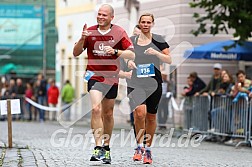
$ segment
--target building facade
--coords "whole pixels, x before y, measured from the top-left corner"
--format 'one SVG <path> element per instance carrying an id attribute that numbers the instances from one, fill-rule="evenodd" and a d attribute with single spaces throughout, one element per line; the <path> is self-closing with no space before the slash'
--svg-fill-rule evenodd
<path id="1" fill-rule="evenodd" d="M 104 3 L 111 4 L 115 10 L 115 16 L 113 23 L 120 25 L 125 29 L 129 36 L 132 34 L 133 27 L 137 24 L 139 16 L 143 13 L 153 13 L 155 17 L 155 24 L 153 30 L 154 33 L 161 34 L 169 44 L 173 61 L 172 65 L 166 65 L 166 71 L 169 75 L 169 79 L 173 82 L 173 91 L 179 96 L 186 83 L 186 78 L 190 72 L 196 71 L 201 78 L 207 83 L 210 79 L 212 74 L 212 65 L 218 61 L 208 60 L 186 59 L 183 55 L 185 50 L 191 47 L 195 47 L 213 41 L 227 40 L 232 38 L 232 35 L 223 33 L 214 36 L 207 34 L 200 35 L 196 37 L 191 34 L 191 30 L 197 28 L 198 26 L 192 16 L 194 12 L 204 13 L 203 11 L 190 8 L 189 5 L 190 0 L 117 0 L 77 0 L 73 1 L 67 0 L 56 0 L 57 22 L 58 31 L 60 35 L 57 47 L 56 71 L 57 77 L 57 81 L 61 83 L 66 79 L 70 79 L 80 94 L 85 93 L 86 91 L 86 85 L 83 81 L 83 75 L 85 68 L 86 53 L 85 52 L 77 58 L 73 58 L 72 51 L 75 42 L 79 39 L 84 23 L 88 25 L 92 25 L 96 24 L 96 13 L 99 6 Z M 239 67 L 245 68 L 244 63 L 235 61 L 221 61 L 223 68 L 229 70 L 233 75 L 237 71 Z"/>
<path id="2" fill-rule="evenodd" d="M 32 77 L 39 73 L 43 72 L 46 75 L 50 76 L 54 76 L 55 68 L 55 55 L 56 51 L 55 47 L 57 40 L 57 32 L 55 26 L 55 2 L 48 0 L 2 0 L 0 3 L 0 31 L 1 35 L 0 44 L 0 55 L 1 60 L 0 63 L 0 67 L 4 67 L 9 64 L 13 64 L 15 67 L 15 72 L 18 77 Z M 10 72 L 1 70 L 0 72 L 3 75 Z M 3 54 L 8 59 L 2 59 Z"/>

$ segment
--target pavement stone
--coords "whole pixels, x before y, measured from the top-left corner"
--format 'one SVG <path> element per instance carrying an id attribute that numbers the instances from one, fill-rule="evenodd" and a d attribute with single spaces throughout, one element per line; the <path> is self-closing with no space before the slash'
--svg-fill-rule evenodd
<path id="1" fill-rule="evenodd" d="M 18 166 L 20 157 L 19 158 L 17 151 L 19 150 L 15 148 L 11 148 L 13 149 L 6 149 L 5 155 L 3 161 L 3 166 Z"/>
<path id="2" fill-rule="evenodd" d="M 30 122 L 13 122 L 13 142 L 17 143 L 17 148 L 11 149 L 7 149 L 9 153 L 8 154 L 7 159 L 13 157 L 13 164 L 5 163 L 6 157 L 4 160 L 4 166 L 17 165 L 18 160 L 17 152 L 18 146 L 22 146 L 20 153 L 23 160 L 20 166 L 61 167 L 65 166 L 69 167 L 98 166 L 109 166 L 103 164 L 100 162 L 91 162 L 89 161 L 94 145 L 90 137 L 88 137 L 89 127 L 85 126 L 81 124 L 73 126 L 69 128 L 64 128 L 56 122 L 53 123 L 49 122 L 42 123 Z M 235 166 L 252 166 L 252 161 L 251 157 L 252 153 L 252 149 L 248 147 L 241 147 L 237 149 L 233 147 L 210 142 L 202 142 L 197 148 L 190 145 L 187 147 L 179 147 L 179 140 L 176 138 L 172 138 L 168 147 L 168 139 L 164 138 L 162 142 L 167 144 L 160 146 L 161 139 L 157 139 L 152 149 L 154 164 L 148 166 L 161 166 L 182 167 L 187 166 L 192 167 L 203 166 L 212 166 L 221 167 L 226 166 L 230 167 Z M 130 132 L 130 126 L 122 125 L 126 133 L 124 137 L 119 125 L 118 124 L 113 132 L 114 135 L 119 137 L 115 139 L 111 148 L 111 152 L 112 162 L 111 167 L 116 166 L 146 166 L 139 162 L 133 162 L 132 159 L 135 147 L 134 142 L 134 138 L 131 140 L 126 140 L 127 136 Z M 0 141 L 6 143 L 7 132 L 5 131 L 0 136 Z M 6 122 L 0 122 L 0 128 L 6 129 L 7 125 Z M 1 152 L 5 149 L 0 148 Z"/>

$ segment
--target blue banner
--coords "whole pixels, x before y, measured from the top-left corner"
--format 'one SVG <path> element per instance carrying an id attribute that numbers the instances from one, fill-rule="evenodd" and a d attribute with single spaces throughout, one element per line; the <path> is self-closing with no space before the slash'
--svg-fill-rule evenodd
<path id="1" fill-rule="evenodd" d="M 0 8 L 0 49 L 10 49 L 14 48 L 23 49 L 43 49 L 43 26 L 44 22 L 43 15 L 44 9 L 42 6 L 24 5 L 1 5 Z"/>

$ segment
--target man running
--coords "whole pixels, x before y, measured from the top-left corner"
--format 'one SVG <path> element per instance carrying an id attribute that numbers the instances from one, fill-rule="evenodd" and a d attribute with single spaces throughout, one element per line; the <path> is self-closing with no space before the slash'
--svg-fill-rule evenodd
<path id="1" fill-rule="evenodd" d="M 131 41 L 124 30 L 120 27 L 111 23 L 114 17 L 114 8 L 106 3 L 99 8 L 97 16 L 97 24 L 88 28 L 86 24 L 84 25 L 81 37 L 74 47 L 73 51 L 74 57 L 79 56 L 86 48 L 87 50 L 88 59 L 87 72 L 93 76 L 88 81 L 88 90 L 90 94 L 92 106 L 91 127 L 92 128 L 95 141 L 95 147 L 90 161 L 96 161 L 101 160 L 105 163 L 110 164 L 111 162 L 110 149 L 109 145 L 113 127 L 114 125 L 113 110 L 117 93 L 119 80 L 118 75 L 120 68 L 120 62 L 118 58 L 119 57 L 130 59 L 134 59 L 134 53 L 130 50 L 134 49 Z M 102 144 L 103 135 L 107 137 L 104 139 L 104 143 Z"/>

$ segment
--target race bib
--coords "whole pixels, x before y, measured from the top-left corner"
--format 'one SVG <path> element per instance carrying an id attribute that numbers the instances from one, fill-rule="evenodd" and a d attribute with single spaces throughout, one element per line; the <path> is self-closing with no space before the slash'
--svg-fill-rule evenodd
<path id="1" fill-rule="evenodd" d="M 88 82 L 88 81 L 94 74 L 94 72 L 87 70 L 84 77 L 84 82 Z"/>
<path id="2" fill-rule="evenodd" d="M 154 64 L 152 63 L 150 64 L 139 64 L 137 67 L 137 77 L 140 78 L 146 77 L 155 76 L 155 71 Z"/>

